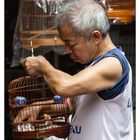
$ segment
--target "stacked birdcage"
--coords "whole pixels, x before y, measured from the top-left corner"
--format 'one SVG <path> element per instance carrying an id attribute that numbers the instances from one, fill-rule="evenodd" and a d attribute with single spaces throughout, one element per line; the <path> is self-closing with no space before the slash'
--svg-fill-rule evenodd
<path id="1" fill-rule="evenodd" d="M 104 8 L 106 12 L 111 24 L 127 24 L 133 22 L 135 19 L 135 0 L 97 0 Z"/>
<path id="2" fill-rule="evenodd" d="M 10 118 L 13 126 L 13 134 L 14 138 L 21 139 L 37 139 L 46 137 L 54 135 L 55 136 L 65 138 L 68 136 L 69 132 L 69 124 L 68 120 L 69 114 L 69 108 L 67 103 L 66 100 L 59 96 L 54 96 L 49 89 L 47 85 L 44 81 L 42 77 L 37 77 L 25 76 L 27 77 L 22 77 L 11 81 L 9 84 L 9 90 L 8 88 L 9 94 Z"/>

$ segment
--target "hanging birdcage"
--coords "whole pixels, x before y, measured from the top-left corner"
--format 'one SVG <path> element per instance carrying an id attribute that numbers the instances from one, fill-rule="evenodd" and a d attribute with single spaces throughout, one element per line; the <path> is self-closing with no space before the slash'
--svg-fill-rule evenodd
<path id="1" fill-rule="evenodd" d="M 11 81 L 9 84 L 8 93 L 9 91 L 9 99 L 10 113 L 9 113 L 13 128 L 13 137 L 17 139 L 38 139 L 51 136 L 53 135 L 58 137 L 65 138 L 68 136 L 69 132 L 69 124 L 68 120 L 69 114 L 69 109 L 68 105 L 64 99 L 53 95 L 44 81 L 42 77 L 35 77 L 25 76 L 27 77 L 22 77 Z M 28 118 L 24 117 L 27 116 Z M 29 118 L 30 115 L 30 120 Z"/>
<path id="2" fill-rule="evenodd" d="M 60 6 L 62 2 L 61 0 L 20 0 L 19 9 L 19 17 L 18 19 L 20 39 L 22 43 L 24 48 L 30 50 L 30 44 L 32 40 L 32 42 L 33 48 L 37 48 L 41 46 L 62 46 L 64 45 L 63 41 L 59 38 L 58 32 L 55 26 L 55 20 L 56 16 L 58 13 L 58 9 Z"/>

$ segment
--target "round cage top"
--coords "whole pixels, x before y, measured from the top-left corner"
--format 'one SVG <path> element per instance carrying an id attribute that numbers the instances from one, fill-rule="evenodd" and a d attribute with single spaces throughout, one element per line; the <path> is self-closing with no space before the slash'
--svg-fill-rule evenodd
<path id="1" fill-rule="evenodd" d="M 38 90 L 39 90 L 43 88 L 44 89 L 48 89 L 48 87 L 46 83 L 44 81 L 42 77 L 37 77 L 25 76 L 27 77 L 22 77 L 12 80 L 9 84 L 8 91 L 10 92 L 8 93 L 21 92 L 35 90 L 33 91 Z"/>
<path id="2" fill-rule="evenodd" d="M 37 77 L 25 76 L 27 77 L 22 77 L 12 80 L 9 84 L 8 90 L 9 94 L 9 103 L 12 104 L 15 102 L 15 99 L 24 98 L 26 99 L 26 103 L 28 104 L 29 103 L 33 103 L 33 102 L 46 100 L 46 99 L 54 96 L 54 95 L 48 87 L 46 83 L 43 78 L 44 77 Z"/>
<path id="3" fill-rule="evenodd" d="M 47 97 L 52 97 L 53 95 L 49 88 L 48 88 L 47 84 L 44 80 L 43 77 L 37 77 L 25 76 L 27 77 L 22 77 L 12 80 L 9 84 L 8 90 L 9 94 L 9 96 L 15 97 L 18 96 L 23 96 L 23 95 L 30 99 L 31 99 L 34 97 L 32 96 L 36 94 L 37 98 L 41 97 L 40 96 L 40 95 L 43 96 L 45 96 L 43 95 L 47 93 Z M 30 93 L 30 97 L 29 95 Z"/>

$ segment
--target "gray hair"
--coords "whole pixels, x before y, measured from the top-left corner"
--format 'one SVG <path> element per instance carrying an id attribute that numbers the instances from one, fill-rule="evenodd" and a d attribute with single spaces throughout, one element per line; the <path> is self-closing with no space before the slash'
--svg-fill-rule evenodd
<path id="1" fill-rule="evenodd" d="M 92 31 L 96 30 L 100 31 L 103 37 L 106 36 L 110 28 L 109 22 L 107 17 L 103 8 L 93 0 L 72 0 L 70 1 L 65 3 L 62 7 L 59 12 L 59 14 L 57 17 L 57 26 L 59 27 L 66 25 L 70 25 L 72 28 L 75 34 L 78 35 L 86 37 L 89 37 Z"/>

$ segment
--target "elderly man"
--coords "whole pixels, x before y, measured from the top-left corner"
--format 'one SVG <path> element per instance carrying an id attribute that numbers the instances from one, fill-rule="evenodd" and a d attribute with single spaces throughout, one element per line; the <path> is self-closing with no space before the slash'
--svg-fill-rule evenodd
<path id="1" fill-rule="evenodd" d="M 131 91 L 132 85 L 132 77 L 131 68 L 129 63 L 124 55 L 124 53 L 115 46 L 111 40 L 108 32 L 110 28 L 108 20 L 103 8 L 98 4 L 92 0 L 74 0 L 66 3 L 64 7 L 60 11 L 58 17 L 58 23 L 57 27 L 60 34 L 61 39 L 65 42 L 66 51 L 74 61 L 83 64 L 87 64 L 86 68 L 74 75 L 70 75 L 55 68 L 42 56 L 30 57 L 25 58 L 22 63 L 25 68 L 30 75 L 42 75 L 53 93 L 65 97 L 76 97 L 76 109 L 71 122 L 71 130 L 69 136 L 69 140 L 133 140 L 133 128 L 132 105 Z"/>

